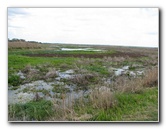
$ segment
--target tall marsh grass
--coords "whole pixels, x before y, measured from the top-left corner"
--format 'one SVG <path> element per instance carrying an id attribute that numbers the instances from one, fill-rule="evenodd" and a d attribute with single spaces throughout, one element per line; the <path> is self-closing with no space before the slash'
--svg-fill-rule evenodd
<path id="1" fill-rule="evenodd" d="M 131 80 L 124 77 L 121 77 L 117 78 L 113 85 L 114 85 L 115 89 L 119 92 L 127 92 L 134 93 L 141 92 L 145 87 L 149 87 L 156 86 L 158 83 L 158 69 L 157 67 L 153 67 L 153 68 L 146 71 L 144 75 L 144 76 L 137 78 L 135 78 L 131 79 Z"/>
<path id="2" fill-rule="evenodd" d="M 36 49 L 41 48 L 41 45 L 37 43 L 33 43 L 20 41 L 18 42 L 8 42 L 8 49 Z"/>

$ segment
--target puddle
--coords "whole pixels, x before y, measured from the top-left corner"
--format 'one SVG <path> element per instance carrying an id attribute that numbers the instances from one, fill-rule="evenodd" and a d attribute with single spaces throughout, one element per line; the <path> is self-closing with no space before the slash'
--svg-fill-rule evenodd
<path id="1" fill-rule="evenodd" d="M 73 75 L 68 74 L 61 72 L 59 72 L 58 75 L 59 77 L 56 78 L 56 80 L 65 79 L 69 79 L 73 78 Z"/>
<path id="2" fill-rule="evenodd" d="M 66 71 L 63 73 L 69 74 L 73 74 L 74 72 L 75 71 L 71 69 Z"/>
<path id="3" fill-rule="evenodd" d="M 73 78 L 74 75 L 72 75 L 74 72 L 74 70 L 70 69 L 72 70 L 68 70 L 64 72 L 58 72 L 60 71 L 57 72 L 58 78 L 57 76 L 56 80 L 65 79 L 69 79 Z"/>
<path id="4" fill-rule="evenodd" d="M 61 51 L 103 51 L 101 50 L 89 48 L 61 48 Z"/>
<path id="5" fill-rule="evenodd" d="M 13 90 L 9 89 L 8 92 L 8 104 L 21 103 L 25 103 L 34 99 L 35 97 L 36 92 L 33 91 L 40 91 L 44 90 L 51 91 L 53 89 L 52 84 L 54 84 L 57 82 L 52 82 L 48 83 L 43 81 L 44 80 L 40 80 L 38 81 L 34 81 L 34 82 L 22 85 L 20 85 L 20 86 L 17 90 Z M 37 92 L 40 97 L 42 97 L 45 95 L 41 92 Z M 25 90 L 27 91 L 24 91 Z"/>
<path id="6" fill-rule="evenodd" d="M 26 78 L 22 72 L 20 70 L 17 74 L 21 79 L 25 79 Z"/>
<path id="7" fill-rule="evenodd" d="M 40 98 L 45 98 L 43 99 L 49 100 L 60 99 L 55 97 L 58 96 L 60 97 L 60 93 L 53 92 L 54 85 L 64 86 L 62 87 L 70 90 L 68 92 L 66 95 L 67 95 L 65 100 L 68 104 L 70 99 L 70 101 L 73 101 L 73 99 L 76 99 L 83 95 L 85 92 L 81 90 L 76 92 L 76 91 L 73 90 L 76 88 L 76 85 L 68 85 L 63 82 L 59 81 L 62 79 L 70 79 L 76 76 L 78 76 L 81 74 L 74 74 L 74 70 L 71 69 L 64 72 L 57 72 L 58 77 L 52 82 L 46 82 L 42 80 L 34 81 L 33 82 L 22 85 L 16 90 L 12 90 L 11 91 L 12 87 L 9 88 L 8 93 L 8 104 L 23 103 L 25 103 L 34 99 L 37 92 Z M 23 73 L 19 72 L 20 74 L 18 75 L 22 76 L 22 74 Z M 48 91 L 45 95 L 44 91 L 45 92 Z"/>
<path id="8" fill-rule="evenodd" d="M 139 76 L 144 75 L 144 71 L 137 71 L 137 75 Z"/>
<path id="9" fill-rule="evenodd" d="M 84 75 L 80 74 L 74 74 L 74 70 L 68 70 L 64 72 L 59 72 L 58 70 L 57 75 L 59 76 L 55 78 L 55 80 L 60 81 L 62 79 L 72 79 L 76 77 L 80 77 Z"/>
<path id="10" fill-rule="evenodd" d="M 121 69 L 126 70 L 130 69 L 129 68 L 129 66 L 125 66 Z"/>
<path id="11" fill-rule="evenodd" d="M 121 68 L 115 69 L 114 72 L 115 76 L 119 76 L 123 74 L 126 74 L 128 72 L 129 66 L 124 66 Z"/>
<path id="12" fill-rule="evenodd" d="M 53 88 L 53 86 L 47 85 L 49 88 L 45 88 L 45 87 L 43 88 L 47 89 L 47 90 L 49 94 L 45 94 L 42 92 L 43 86 L 42 89 L 40 85 L 37 85 L 39 86 L 34 85 L 34 83 L 31 83 L 31 85 L 33 84 L 33 87 L 37 87 L 35 88 L 42 91 L 40 92 L 34 92 L 30 91 L 30 90 L 24 93 L 23 92 L 21 89 L 24 89 L 25 85 L 22 85 L 21 88 L 20 88 L 16 90 L 8 90 L 8 104 L 24 103 L 34 100 L 35 98 L 36 93 L 37 93 L 39 97 L 44 99 L 47 100 L 52 100 L 55 101 L 53 100 L 63 101 L 60 98 L 62 97 L 62 93 L 58 93 L 54 92 L 51 90 L 49 90 Z M 91 91 L 89 90 L 85 91 L 81 90 L 77 91 L 74 91 L 74 87 L 66 85 L 65 87 L 70 89 L 70 92 L 66 93 L 65 96 L 66 94 L 64 101 L 65 99 L 65 103 L 69 105 L 77 99 L 88 94 Z M 44 86 L 46 86 L 45 84 Z"/>
<path id="13" fill-rule="evenodd" d="M 115 75 L 118 76 L 122 75 L 125 70 L 122 69 L 118 69 L 115 71 Z"/>
<path id="14" fill-rule="evenodd" d="M 24 103 L 25 103 L 29 101 L 34 100 L 32 99 L 36 96 L 32 93 L 25 93 L 21 92 L 17 93 L 19 91 L 17 90 L 8 90 L 8 104 Z"/>
<path id="15" fill-rule="evenodd" d="M 130 71 L 129 74 L 131 76 L 136 77 L 136 73 L 132 71 Z"/>
<path id="16" fill-rule="evenodd" d="M 126 75 L 127 74 L 134 77 L 143 75 L 144 74 L 144 70 L 143 69 L 141 70 L 130 71 L 129 68 L 129 66 L 122 66 L 124 67 L 114 70 L 114 72 L 115 76 Z"/>

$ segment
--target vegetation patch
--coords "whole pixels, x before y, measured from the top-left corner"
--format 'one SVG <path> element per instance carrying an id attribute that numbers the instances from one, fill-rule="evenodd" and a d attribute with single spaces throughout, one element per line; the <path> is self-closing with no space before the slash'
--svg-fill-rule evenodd
<path id="1" fill-rule="evenodd" d="M 53 86 L 53 87 L 52 91 L 56 93 L 65 93 L 70 92 L 70 89 L 65 87 L 64 85 L 59 85 L 55 84 L 51 86 Z"/>
<path id="2" fill-rule="evenodd" d="M 8 80 L 8 84 L 12 86 L 18 86 L 22 83 L 22 79 L 17 75 L 9 75 Z"/>
<path id="3" fill-rule="evenodd" d="M 13 121 L 26 121 L 24 120 L 29 121 L 42 121 L 47 120 L 48 117 L 51 117 L 53 112 L 54 112 L 52 103 L 50 102 L 52 101 L 41 100 L 39 101 L 32 101 L 24 104 L 20 104 L 10 105 L 8 107 L 9 114 L 9 118 Z"/>
<path id="4" fill-rule="evenodd" d="M 102 110 L 94 117 L 90 120 L 97 121 L 158 121 L 158 87 L 154 87 L 156 88 L 150 88 L 146 89 L 143 93 L 139 94 L 130 94 L 126 93 L 116 94 L 117 101 L 117 105 L 107 110 Z"/>
<path id="5" fill-rule="evenodd" d="M 102 75 L 106 75 L 106 77 L 109 73 L 109 72 L 105 67 L 97 65 L 94 64 L 94 65 L 87 66 L 85 67 L 86 69 L 91 71 L 96 72 Z"/>
<path id="6" fill-rule="evenodd" d="M 98 84 L 100 79 L 99 78 L 98 74 L 92 73 L 85 73 L 87 74 L 83 74 L 76 76 L 74 76 L 71 80 L 70 78 L 70 82 L 72 82 L 72 83 L 77 85 L 78 86 L 74 89 L 79 90 L 88 90 L 90 86 L 90 85 L 94 84 Z"/>

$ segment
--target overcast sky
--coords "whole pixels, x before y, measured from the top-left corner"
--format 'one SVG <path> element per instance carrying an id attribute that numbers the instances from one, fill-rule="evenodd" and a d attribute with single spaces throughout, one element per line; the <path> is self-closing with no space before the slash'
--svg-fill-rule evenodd
<path id="1" fill-rule="evenodd" d="M 158 8 L 8 8 L 8 38 L 10 39 L 15 38 L 24 39 L 28 41 L 35 41 L 53 43 L 68 43 L 99 44 L 103 44 L 133 46 L 137 46 L 158 47 L 159 42 L 159 12 Z"/>

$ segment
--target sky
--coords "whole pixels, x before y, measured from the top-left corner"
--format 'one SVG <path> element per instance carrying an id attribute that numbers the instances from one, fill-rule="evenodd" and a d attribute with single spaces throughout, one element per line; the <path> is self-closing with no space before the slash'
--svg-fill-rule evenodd
<path id="1" fill-rule="evenodd" d="M 24 39 L 28 41 L 36 41 L 46 43 L 65 43 L 88 44 L 92 44 L 129 46 L 154 47 L 158 47 L 159 43 L 159 12 L 158 8 L 8 8 L 8 38 L 11 39 L 16 38 L 20 39 Z"/>

